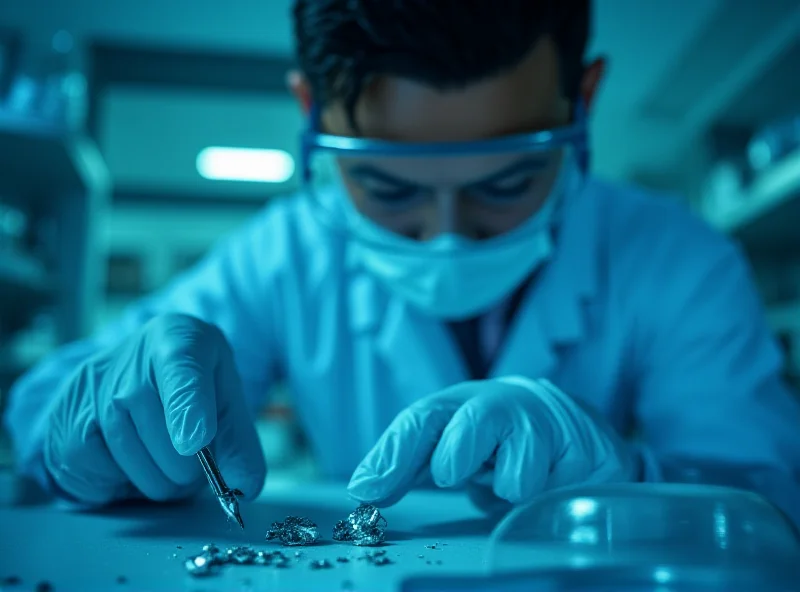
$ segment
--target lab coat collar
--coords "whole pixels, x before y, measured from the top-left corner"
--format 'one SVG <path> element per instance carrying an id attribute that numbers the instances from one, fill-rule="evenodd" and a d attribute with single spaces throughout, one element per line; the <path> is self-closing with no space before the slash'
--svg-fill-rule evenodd
<path id="1" fill-rule="evenodd" d="M 524 375 L 532 378 L 547 377 L 554 371 L 557 360 L 556 347 L 579 341 L 586 333 L 585 305 L 597 292 L 597 273 L 599 209 L 590 183 L 576 180 L 562 213 L 553 257 L 531 285 L 505 336 L 499 355 L 491 372 L 491 376 Z"/>

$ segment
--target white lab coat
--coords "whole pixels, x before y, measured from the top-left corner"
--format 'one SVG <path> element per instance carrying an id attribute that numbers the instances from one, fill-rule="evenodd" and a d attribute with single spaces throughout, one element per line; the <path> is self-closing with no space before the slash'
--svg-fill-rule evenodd
<path id="1" fill-rule="evenodd" d="M 695 465 L 732 466 L 737 474 L 770 474 L 751 483 L 785 508 L 800 497 L 800 407 L 780 378 L 782 357 L 768 330 L 747 266 L 737 248 L 669 199 L 592 180 L 566 203 L 555 255 L 528 292 L 504 338 L 491 374 L 548 378 L 565 391 L 597 408 L 620 433 L 637 432 L 651 459 L 677 465 L 688 480 Z M 231 342 L 252 409 L 262 406 L 271 383 L 286 378 L 321 468 L 330 476 L 348 477 L 394 416 L 411 402 L 469 377 L 448 327 L 392 296 L 353 260 L 350 242 L 317 222 L 304 199 L 290 198 L 273 203 L 244 228 L 224 241 L 200 264 L 163 291 L 136 304 L 121 321 L 89 340 L 63 348 L 25 376 L 15 387 L 6 419 L 23 473 L 40 474 L 42 425 L 60 384 L 92 352 L 123 339 L 153 315 L 171 310 L 192 314 L 219 326 Z"/>

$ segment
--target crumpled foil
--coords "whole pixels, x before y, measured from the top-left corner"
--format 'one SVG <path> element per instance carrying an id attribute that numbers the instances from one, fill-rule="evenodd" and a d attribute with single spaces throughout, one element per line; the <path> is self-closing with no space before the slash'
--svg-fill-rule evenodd
<path id="1" fill-rule="evenodd" d="M 388 523 L 375 506 L 368 504 L 362 504 L 344 520 L 338 521 L 333 530 L 333 539 L 342 542 L 350 542 L 354 545 L 361 546 L 377 546 L 385 542 L 385 531 Z"/>
<path id="2" fill-rule="evenodd" d="M 287 516 L 283 522 L 274 522 L 268 531 L 266 537 L 267 540 L 273 540 L 278 539 L 284 546 L 302 546 L 311 545 L 317 542 L 320 537 L 317 526 L 314 522 L 307 518 L 303 517 Z"/>

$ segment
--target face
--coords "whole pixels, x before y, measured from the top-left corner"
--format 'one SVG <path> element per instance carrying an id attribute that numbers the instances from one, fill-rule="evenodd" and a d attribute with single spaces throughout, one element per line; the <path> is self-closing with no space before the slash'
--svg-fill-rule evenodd
<path id="1" fill-rule="evenodd" d="M 442 233 L 455 233 L 477 240 L 489 238 L 508 232 L 536 213 L 546 198 L 559 168 L 560 153 L 499 154 L 461 157 L 398 158 L 394 157 L 339 158 L 338 165 L 353 202 L 359 211 L 383 227 L 416 240 L 428 240 Z M 543 39 L 514 70 L 464 89 L 440 91 L 407 79 L 386 76 L 376 80 L 363 92 L 356 109 L 357 133 L 350 125 L 345 108 L 340 104 L 327 105 L 321 115 L 325 133 L 413 143 L 479 141 L 562 126 L 570 122 L 571 104 L 561 93 L 556 49 L 548 39 Z M 296 95 L 306 104 L 311 101 L 301 76 L 289 80 Z"/>

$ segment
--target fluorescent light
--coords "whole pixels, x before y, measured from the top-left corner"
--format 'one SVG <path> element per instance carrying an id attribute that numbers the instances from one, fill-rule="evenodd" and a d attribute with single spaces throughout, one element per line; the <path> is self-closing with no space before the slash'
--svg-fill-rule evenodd
<path id="1" fill-rule="evenodd" d="M 196 162 L 197 169 L 200 175 L 207 179 L 214 180 L 243 181 L 269 183 L 283 183 L 287 181 L 293 176 L 295 169 L 294 160 L 290 154 L 281 150 L 220 147 L 208 147 L 201 151 L 197 157 Z"/>

